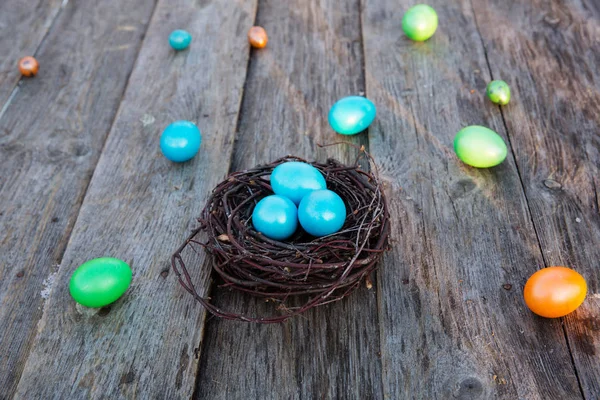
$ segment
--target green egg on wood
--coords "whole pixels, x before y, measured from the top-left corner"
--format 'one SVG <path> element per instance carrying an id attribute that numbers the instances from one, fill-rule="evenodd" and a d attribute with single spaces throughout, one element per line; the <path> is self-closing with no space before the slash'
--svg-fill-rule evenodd
<path id="1" fill-rule="evenodd" d="M 509 85 L 505 81 L 499 80 L 492 80 L 488 85 L 486 91 L 487 96 L 492 102 L 496 104 L 505 105 L 509 103 L 511 95 Z"/>
<path id="2" fill-rule="evenodd" d="M 464 128 L 457 133 L 454 140 L 454 149 L 459 159 L 468 165 L 479 168 L 487 168 L 496 166 L 503 162 L 507 155 L 507 147 L 503 139 L 494 131 L 486 127 L 474 125 Z"/>
<path id="3" fill-rule="evenodd" d="M 76 302 L 84 306 L 94 308 L 103 307 L 112 303 L 122 296 L 128 288 L 131 282 L 132 276 L 132 272 L 129 266 L 125 262 L 115 258 L 107 257 L 103 257 L 90 260 L 84 263 L 75 270 L 71 277 L 69 287 L 71 295 Z"/>
<path id="4" fill-rule="evenodd" d="M 420 4 L 409 8 L 402 18 L 402 28 L 407 37 L 415 41 L 424 41 L 433 36 L 438 26 L 438 16 L 435 10 L 429 6 L 424 4 Z"/>

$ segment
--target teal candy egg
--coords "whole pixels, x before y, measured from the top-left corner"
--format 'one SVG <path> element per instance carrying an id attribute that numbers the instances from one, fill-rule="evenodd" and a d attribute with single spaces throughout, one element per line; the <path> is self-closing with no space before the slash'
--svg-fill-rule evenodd
<path id="1" fill-rule="evenodd" d="M 296 205 L 289 199 L 285 197 L 277 195 L 270 195 L 260 200 L 256 205 L 252 214 L 252 223 L 255 229 L 267 237 L 277 240 L 281 240 L 286 239 L 292 235 L 296 230 L 298 221 Z"/>
<path id="2" fill-rule="evenodd" d="M 406 35 L 406 36 L 415 41 L 424 41 L 433 36 L 438 26 L 438 17 L 436 11 L 430 6 L 424 4 L 420 4 L 412 7 L 407 10 L 402 19 L 402 28 Z"/>
<path id="3" fill-rule="evenodd" d="M 160 144 L 161 150 L 166 158 L 175 162 L 183 162 L 189 160 L 195 156 L 199 149 L 201 144 L 201 135 L 200 131 L 196 125 L 189 121 L 176 121 L 168 126 L 163 132 L 160 139 Z"/>
<path id="4" fill-rule="evenodd" d="M 331 190 L 312 191 L 302 199 L 298 208 L 298 218 L 301 225 L 305 231 L 312 235 L 317 237 L 329 235 L 339 231 L 344 224 L 346 217 L 346 208 L 344 203 L 340 196 Z"/>
<path id="5" fill-rule="evenodd" d="M 170 44 L 173 49 L 178 51 L 186 49 L 190 45 L 192 38 L 190 33 L 184 30 L 175 30 L 170 34 L 169 39 Z"/>
<path id="6" fill-rule="evenodd" d="M 366 129 L 372 122 L 376 115 L 376 107 L 369 99 L 359 96 L 350 96 L 341 99 L 331 107 L 328 117 L 329 123 L 333 130 L 344 135 L 354 135 Z"/>
<path id="7" fill-rule="evenodd" d="M 289 198 L 293 203 L 297 205 L 305 195 L 312 191 L 317 190 L 326 189 L 326 182 L 321 172 L 316 168 L 309 164 L 302 162 L 292 161 L 283 163 L 274 168 L 270 177 L 271 186 L 275 194 Z"/>
<path id="8" fill-rule="evenodd" d="M 502 105 L 506 105 L 509 103 L 511 95 L 509 85 L 505 81 L 499 80 L 492 80 L 488 85 L 486 89 L 486 93 L 488 97 L 493 103 Z"/>
<path id="9" fill-rule="evenodd" d="M 507 155 L 507 147 L 503 139 L 497 133 L 490 129 L 482 126 L 474 126 L 465 127 L 457 133 L 454 140 L 454 149 L 459 159 L 468 165 L 479 168 L 487 168 L 495 166 L 503 162 Z"/>
<path id="10" fill-rule="evenodd" d="M 109 257 L 103 257 L 90 260 L 84 263 L 74 271 L 71 277 L 69 285 L 70 294 L 76 302 L 84 306 L 95 308 L 103 307 L 114 302 L 125 293 L 131 283 L 132 275 L 130 267 L 124 262 L 118 259 Z"/>

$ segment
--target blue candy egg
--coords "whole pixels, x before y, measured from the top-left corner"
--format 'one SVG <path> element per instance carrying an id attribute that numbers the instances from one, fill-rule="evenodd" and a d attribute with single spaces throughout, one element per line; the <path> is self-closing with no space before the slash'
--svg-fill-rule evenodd
<path id="1" fill-rule="evenodd" d="M 326 182 L 322 174 L 318 169 L 307 163 L 294 161 L 283 163 L 279 165 L 272 171 L 270 180 L 273 191 L 278 195 L 287 197 L 297 205 L 305 195 L 314 190 L 319 190 L 326 189 Z"/>
<path id="2" fill-rule="evenodd" d="M 298 222 L 297 209 L 296 205 L 289 199 L 285 197 L 277 195 L 270 195 L 260 200 L 255 207 L 252 214 L 252 223 L 255 229 L 267 237 L 277 240 L 282 240 L 291 236 L 296 230 Z"/>
<path id="3" fill-rule="evenodd" d="M 192 38 L 190 33 L 184 30 L 175 30 L 170 34 L 169 39 L 170 44 L 173 49 L 178 51 L 186 49 L 190 45 Z"/>
<path id="4" fill-rule="evenodd" d="M 306 232 L 316 237 L 329 235 L 339 231 L 344 224 L 346 216 L 346 208 L 344 203 L 340 196 L 331 190 L 312 191 L 302 199 L 298 208 L 298 217 L 300 224 Z"/>
<path id="5" fill-rule="evenodd" d="M 182 162 L 187 161 L 194 157 L 200 148 L 201 140 L 201 133 L 197 126 L 191 121 L 177 121 L 169 125 L 163 132 L 160 139 L 160 147 L 165 157 L 170 160 L 176 162 Z"/>
<path id="6" fill-rule="evenodd" d="M 331 107 L 328 117 L 329 123 L 333 130 L 344 135 L 354 135 L 366 129 L 372 122 L 376 115 L 376 107 L 370 100 L 364 97 L 356 96 L 350 96 L 341 99 Z"/>

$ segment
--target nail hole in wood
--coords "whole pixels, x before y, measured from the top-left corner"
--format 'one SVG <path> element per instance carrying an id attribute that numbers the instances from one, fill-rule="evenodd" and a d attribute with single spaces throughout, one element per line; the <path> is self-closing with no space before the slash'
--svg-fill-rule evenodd
<path id="1" fill-rule="evenodd" d="M 473 377 L 469 377 L 461 382 L 458 386 L 458 390 L 454 394 L 454 398 L 465 399 L 472 399 L 479 398 L 483 393 L 483 386 L 481 382 L 477 378 Z"/>
<path id="2" fill-rule="evenodd" d="M 135 375 L 133 371 L 126 372 L 128 373 L 122 375 L 120 382 L 120 384 L 129 384 L 135 381 Z"/>

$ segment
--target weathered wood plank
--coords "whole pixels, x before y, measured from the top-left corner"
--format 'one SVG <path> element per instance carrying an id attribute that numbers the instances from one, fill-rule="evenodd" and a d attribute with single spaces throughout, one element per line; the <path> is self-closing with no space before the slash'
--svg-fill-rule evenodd
<path id="1" fill-rule="evenodd" d="M 88 190 L 39 326 L 39 333 L 17 389 L 17 397 L 26 399 L 39 398 L 189 398 L 193 392 L 197 367 L 196 352 L 202 333 L 203 310 L 169 275 L 169 256 L 187 235 L 201 209 L 206 193 L 225 176 L 233 146 L 233 139 L 247 63 L 248 51 L 245 33 L 254 16 L 256 4 L 252 2 L 206 1 L 198 2 L 163 0 L 159 4 L 149 27 L 123 101 Z M 120 257 L 131 265 L 134 273 L 132 286 L 122 299 L 98 313 L 81 313 L 68 294 L 68 280 L 73 270 L 84 260 L 104 255 Z M 202 147 L 198 156 L 185 165 L 168 162 L 159 151 L 159 137 L 165 126 L 177 118 L 197 121 L 204 134 Z M 176 53 L 168 46 L 168 35 L 175 28 L 185 28 L 194 36 L 190 49 Z M 194 276 L 200 284 L 209 277 L 198 272 Z"/>
<path id="2" fill-rule="evenodd" d="M 257 24 L 265 27 L 270 39 L 266 49 L 253 51 L 245 90 L 236 148 L 231 169 L 240 170 L 290 154 L 323 161 L 328 155 L 348 163 L 353 162 L 356 155 L 355 149 L 345 146 L 318 149 L 317 144 L 346 140 L 366 145 L 366 133 L 350 138 L 336 135 L 328 125 L 327 116 L 330 107 L 339 97 L 364 92 L 359 1 L 286 1 L 267 0 L 259 2 Z M 197 399 L 221 399 L 382 398 L 378 322 L 375 290 L 361 289 L 342 301 L 314 309 L 283 324 L 273 325 L 258 325 L 211 319 L 207 323 L 197 390 Z M 276 305 L 216 287 L 211 296 L 221 308 L 256 316 L 277 314 Z"/>
<path id="3" fill-rule="evenodd" d="M 17 66 L 18 60 L 24 56 L 34 55 L 60 10 L 62 0 L 35 0 L 31 1 L 13 0 L 5 0 L 0 3 L 0 56 L 0 110 L 2 110 L 21 77 Z"/>
<path id="4" fill-rule="evenodd" d="M 600 175 L 600 55 L 597 50 L 600 42 L 600 9 L 597 2 L 517 1 L 507 2 L 478 0 L 473 4 L 494 78 L 504 79 L 510 84 L 514 94 L 512 102 L 503 112 L 535 226 L 540 240 L 546 266 L 564 265 L 577 269 L 588 281 L 589 297 L 581 308 L 564 319 L 565 330 L 573 355 L 581 386 L 586 398 L 595 400 L 600 394 L 600 365 L 597 358 L 600 353 L 600 299 L 598 295 L 600 288 L 600 219 L 598 197 L 598 180 Z"/>
<path id="5" fill-rule="evenodd" d="M 543 321 L 532 315 L 523 303 L 521 291 L 526 277 L 544 264 L 512 154 L 501 166 L 486 170 L 472 169 L 458 161 L 452 149 L 452 138 L 461 127 L 474 124 L 488 126 L 506 137 L 499 110 L 485 99 L 485 87 L 490 78 L 470 3 L 435 0 L 428 2 L 439 12 L 440 26 L 434 37 L 425 43 L 412 43 L 401 33 L 400 22 L 403 14 L 413 2 L 407 1 L 366 1 L 363 21 L 367 94 L 378 106 L 379 116 L 370 130 L 370 148 L 389 183 L 388 196 L 391 200 L 394 246 L 378 276 L 384 388 L 387 398 L 442 398 L 480 399 L 494 398 L 561 399 L 582 397 L 559 320 Z"/>
<path id="6" fill-rule="evenodd" d="M 66 245 L 80 205 L 109 130 L 115 116 L 146 27 L 153 9 L 153 1 L 139 0 L 124 5 L 119 0 L 94 3 L 72 2 L 63 9 L 51 33 L 36 54 L 44 70 L 34 79 L 25 80 L 0 119 L 0 238 L 0 367 L 0 396 L 10 396 L 15 390 L 36 332 L 36 325 L 42 314 L 42 306 Z"/>

